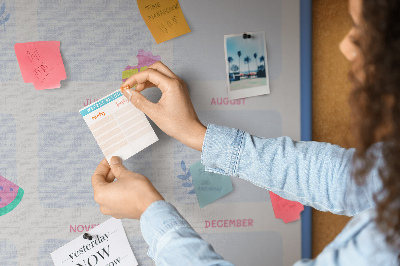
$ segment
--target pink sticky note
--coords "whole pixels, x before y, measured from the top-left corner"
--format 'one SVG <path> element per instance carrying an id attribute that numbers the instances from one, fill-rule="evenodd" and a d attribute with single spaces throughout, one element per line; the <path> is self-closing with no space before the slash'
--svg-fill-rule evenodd
<path id="1" fill-rule="evenodd" d="M 287 200 L 277 195 L 270 191 L 271 192 L 269 192 L 275 216 L 277 219 L 281 219 L 286 223 L 292 222 L 297 220 L 300 219 L 300 213 L 304 210 L 304 206 L 298 202 L 292 201 Z"/>
<path id="2" fill-rule="evenodd" d="M 158 55 L 154 56 L 151 51 L 145 52 L 144 50 L 140 49 L 137 55 L 138 61 L 138 65 L 136 66 L 130 66 L 128 65 L 124 70 L 122 76 L 122 81 L 124 82 L 132 75 L 139 72 L 142 69 L 147 67 L 157 62 L 157 61 L 161 61 L 161 57 Z"/>
<path id="3" fill-rule="evenodd" d="M 63 62 L 60 51 L 60 42 L 56 41 L 37 41 L 39 42 L 17 43 L 14 47 L 15 51 L 20 68 L 23 79 L 25 83 L 33 83 L 36 90 L 60 88 L 60 81 L 67 78 Z"/>

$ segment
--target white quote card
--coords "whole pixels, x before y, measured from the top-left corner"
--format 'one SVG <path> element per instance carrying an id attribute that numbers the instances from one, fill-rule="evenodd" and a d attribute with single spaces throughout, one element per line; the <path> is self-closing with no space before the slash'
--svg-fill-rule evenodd
<path id="1" fill-rule="evenodd" d="M 117 156 L 125 160 L 147 147 L 156 142 L 158 138 L 151 126 L 144 113 L 138 109 L 118 90 L 90 105 L 84 108 L 79 111 L 91 131 L 108 162 L 112 156 Z"/>
<path id="2" fill-rule="evenodd" d="M 92 236 L 92 240 L 84 239 L 82 235 L 50 254 L 55 265 L 56 266 L 104 266 L 109 265 L 134 266 L 138 265 L 137 261 L 128 242 L 121 220 L 111 218 L 88 232 Z"/>

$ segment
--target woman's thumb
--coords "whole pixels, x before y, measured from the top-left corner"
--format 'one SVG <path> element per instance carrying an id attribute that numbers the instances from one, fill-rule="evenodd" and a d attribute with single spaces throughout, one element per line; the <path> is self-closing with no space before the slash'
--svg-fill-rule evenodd
<path id="1" fill-rule="evenodd" d="M 127 89 L 123 90 L 123 93 L 126 98 L 129 99 L 132 104 L 141 111 L 145 113 L 146 114 L 152 110 L 151 106 L 155 104 L 151 102 L 144 96 L 139 92 L 134 90 L 135 89 Z"/>
<path id="2" fill-rule="evenodd" d="M 110 167 L 112 172 L 117 179 L 121 177 L 123 172 L 127 170 L 123 164 L 122 165 L 122 160 L 118 157 L 117 156 L 113 156 L 110 160 Z"/>

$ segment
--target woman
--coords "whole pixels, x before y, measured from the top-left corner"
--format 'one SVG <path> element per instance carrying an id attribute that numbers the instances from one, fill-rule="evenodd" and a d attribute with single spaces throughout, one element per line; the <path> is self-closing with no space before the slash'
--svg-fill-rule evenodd
<path id="1" fill-rule="evenodd" d="M 347 150 L 327 143 L 305 142 L 295 142 L 289 138 L 265 139 L 252 136 L 240 130 L 210 125 L 206 129 L 200 122 L 190 101 L 186 85 L 162 63 L 157 63 L 148 69 L 133 76 L 124 83 L 122 87 L 129 86 L 122 92 L 134 105 L 145 113 L 166 133 L 192 148 L 202 151 L 202 161 L 207 170 L 242 178 L 274 192 L 287 199 L 294 200 L 321 210 L 351 216 L 356 215 L 332 243 L 314 260 L 299 261 L 295 265 L 398 265 L 400 245 L 400 41 L 400 0 L 349 0 L 349 9 L 353 22 L 353 27 L 340 45 L 341 51 L 352 64 L 351 78 L 354 86 L 351 99 L 357 148 Z M 160 265 L 231 265 L 215 252 L 190 226 L 174 207 L 165 201 L 146 177 L 126 169 L 118 158 L 113 157 L 109 164 L 103 159 L 92 177 L 95 198 L 103 213 L 118 218 L 140 219 L 143 236 L 150 247 L 148 254 Z M 159 87 L 163 95 L 158 103 L 151 103 L 141 95 L 140 91 L 153 86 Z M 136 90 L 129 89 L 137 84 Z M 116 176 L 118 182 L 112 182 Z"/>

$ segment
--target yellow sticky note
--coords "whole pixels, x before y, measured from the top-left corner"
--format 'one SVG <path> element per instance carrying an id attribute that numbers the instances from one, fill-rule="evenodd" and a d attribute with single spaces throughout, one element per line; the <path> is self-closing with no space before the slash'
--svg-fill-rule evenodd
<path id="1" fill-rule="evenodd" d="M 183 14 L 178 0 L 137 0 L 139 10 L 145 22 L 157 43 L 160 43 L 185 34 L 191 32 Z"/>

